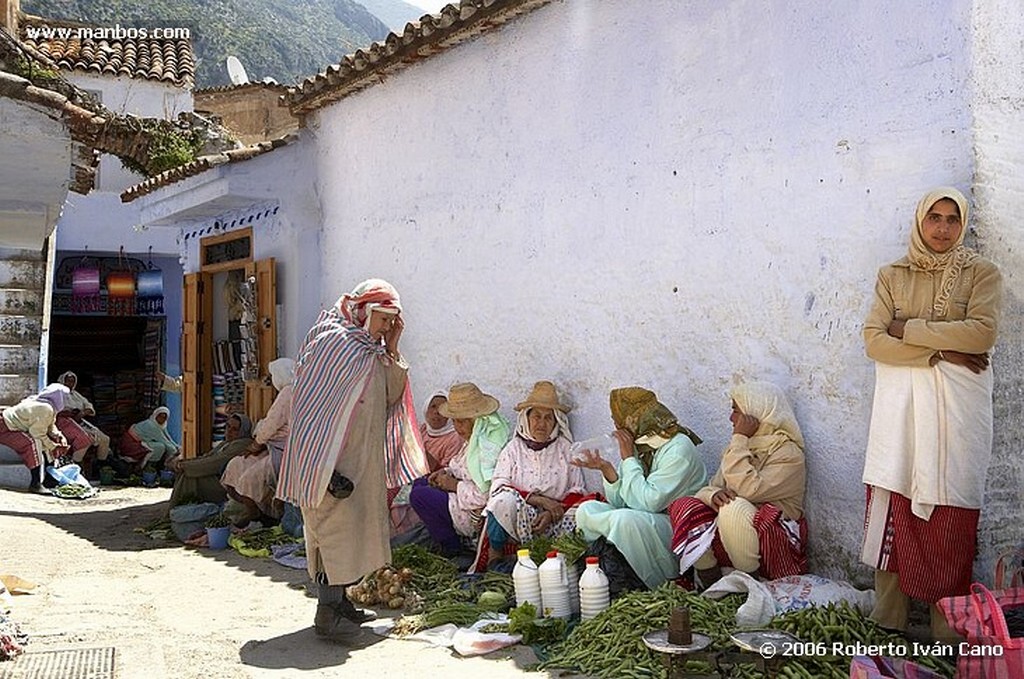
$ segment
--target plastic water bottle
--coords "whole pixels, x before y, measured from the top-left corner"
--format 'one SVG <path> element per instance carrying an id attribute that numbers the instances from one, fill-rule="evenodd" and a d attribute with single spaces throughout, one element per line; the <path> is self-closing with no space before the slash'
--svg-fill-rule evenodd
<path id="1" fill-rule="evenodd" d="M 528 602 L 537 608 L 538 614 L 542 614 L 543 610 L 541 591 L 538 567 L 532 560 L 528 549 L 520 549 L 517 553 L 518 559 L 512 573 L 517 607 Z"/>
<path id="2" fill-rule="evenodd" d="M 599 557 L 591 556 L 586 558 L 586 567 L 579 581 L 580 612 L 581 620 L 589 620 L 610 606 L 610 599 L 608 578 L 599 566 Z"/>
<path id="3" fill-rule="evenodd" d="M 619 458 L 620 453 L 618 440 L 613 434 L 609 433 L 600 436 L 572 443 L 569 450 L 571 456 L 578 457 L 583 450 L 595 450 L 603 458 L 610 460 Z"/>
<path id="4" fill-rule="evenodd" d="M 567 580 L 570 600 L 570 605 L 573 615 L 580 615 L 580 603 L 578 584 L 580 578 L 579 567 L 574 563 L 569 563 L 566 559 L 564 554 L 558 553 L 566 565 Z"/>
<path id="5" fill-rule="evenodd" d="M 572 616 L 571 602 L 567 574 L 564 559 L 557 551 L 551 551 L 538 569 L 540 580 L 541 595 L 545 613 L 551 617 L 562 618 L 568 618 Z"/>

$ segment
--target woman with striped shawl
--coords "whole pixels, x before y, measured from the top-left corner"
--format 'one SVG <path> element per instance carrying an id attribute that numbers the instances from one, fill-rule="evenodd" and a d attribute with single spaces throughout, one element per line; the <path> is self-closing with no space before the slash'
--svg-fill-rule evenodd
<path id="1" fill-rule="evenodd" d="M 390 561 L 389 524 L 386 488 L 399 486 L 425 474 L 427 468 L 415 421 L 405 364 L 398 348 L 404 326 L 398 292 L 387 281 L 372 279 L 363 282 L 320 315 L 299 352 L 293 392 L 291 423 L 276 495 L 302 509 L 309 573 L 318 585 L 318 604 L 313 626 L 318 637 L 348 645 L 360 638 L 360 623 L 372 618 L 372 613 L 356 609 L 346 597 L 345 588 Z"/>

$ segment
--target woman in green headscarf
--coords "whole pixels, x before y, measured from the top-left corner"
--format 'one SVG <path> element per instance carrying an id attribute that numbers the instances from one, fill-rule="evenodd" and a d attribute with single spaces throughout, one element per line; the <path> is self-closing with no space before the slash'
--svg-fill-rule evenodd
<path id="1" fill-rule="evenodd" d="M 445 554 L 457 554 L 463 545 L 460 536 L 476 539 L 480 531 L 483 510 L 488 501 L 491 479 L 499 454 L 509 439 L 511 432 L 509 424 L 498 411 L 499 403 L 497 399 L 481 391 L 474 383 L 455 384 L 450 390 L 447 402 L 437 409 L 442 415 L 451 419 L 455 429 L 465 441 L 464 447 L 445 467 L 415 481 L 410 493 L 409 503 Z"/>
<path id="2" fill-rule="evenodd" d="M 610 396 L 610 407 L 621 459 L 617 468 L 594 451 L 586 450 L 573 464 L 601 472 L 607 502 L 587 501 L 577 508 L 576 521 L 586 540 L 593 541 L 602 535 L 619 550 L 642 581 L 651 589 L 678 575 L 678 561 L 670 550 L 672 527 L 665 510 L 673 500 L 694 493 L 706 483 L 706 470 L 695 449 L 700 440 L 693 432 L 680 424 L 674 414 L 658 400 L 654 392 L 638 387 L 614 389 Z"/>

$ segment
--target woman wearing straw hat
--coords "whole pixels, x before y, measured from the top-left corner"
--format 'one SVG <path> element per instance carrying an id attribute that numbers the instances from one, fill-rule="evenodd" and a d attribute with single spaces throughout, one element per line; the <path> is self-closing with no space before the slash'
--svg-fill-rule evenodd
<path id="1" fill-rule="evenodd" d="M 572 439 L 567 417 L 570 407 L 560 402 L 554 383 L 547 381 L 538 381 L 524 401 L 515 406 L 518 416 L 515 436 L 502 450 L 492 477 L 491 492 L 485 511 L 485 530 L 481 538 L 477 568 L 483 568 L 500 557 L 506 549 L 540 535 L 556 537 L 576 530 L 575 508 L 586 492 L 583 471 L 570 463 L 570 446 Z"/>
<path id="2" fill-rule="evenodd" d="M 487 502 L 492 476 L 499 454 L 509 437 L 510 426 L 498 412 L 499 403 L 497 399 L 481 391 L 474 383 L 455 384 L 450 390 L 447 402 L 438 409 L 441 414 L 452 419 L 454 428 L 466 442 L 462 450 L 447 466 L 414 483 L 410 496 L 410 504 L 422 520 L 431 536 L 446 555 L 455 555 L 461 551 L 461 536 L 475 538 L 480 530 L 481 514 Z"/>
<path id="3" fill-rule="evenodd" d="M 654 392 L 638 387 L 614 389 L 610 395 L 610 407 L 620 451 L 621 462 L 617 468 L 593 451 L 582 451 L 584 457 L 573 462 L 579 466 L 601 471 L 607 502 L 589 501 L 580 505 L 576 514 L 577 524 L 589 542 L 603 536 L 619 550 L 642 581 L 651 589 L 679 575 L 678 562 L 670 549 L 672 527 L 666 509 L 674 499 L 695 493 L 706 484 L 706 470 L 695 449 L 701 439 L 681 424 L 670 410 L 658 401 Z"/>

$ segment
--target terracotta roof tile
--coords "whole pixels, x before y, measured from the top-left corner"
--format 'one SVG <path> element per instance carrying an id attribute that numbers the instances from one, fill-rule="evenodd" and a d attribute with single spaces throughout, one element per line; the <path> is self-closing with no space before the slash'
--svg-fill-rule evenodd
<path id="1" fill-rule="evenodd" d="M 498 27 L 509 20 L 538 8 L 552 0 L 462 0 L 458 5 L 448 4 L 437 14 L 424 16 L 417 22 L 408 23 L 400 36 L 392 32 L 384 39 L 345 57 L 340 62 L 288 89 L 282 100 L 297 115 L 307 114 L 381 81 L 380 76 L 392 73 Z"/>
<path id="2" fill-rule="evenodd" d="M 191 41 L 187 39 L 125 38 L 89 38 L 29 37 L 28 29 L 58 29 L 97 28 L 67 22 L 55 21 L 27 15 L 20 29 L 20 41 L 28 47 L 52 60 L 60 69 L 114 75 L 126 75 L 130 77 L 170 83 L 176 86 L 190 88 L 194 85 L 195 70 Z"/>
<path id="3" fill-rule="evenodd" d="M 292 133 L 281 138 L 198 158 L 192 162 L 163 172 L 125 190 L 121 195 L 121 201 L 127 203 L 163 187 L 199 174 L 219 165 L 235 163 L 250 159 L 286 145 L 296 140 L 299 135 Z"/>

